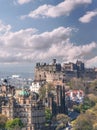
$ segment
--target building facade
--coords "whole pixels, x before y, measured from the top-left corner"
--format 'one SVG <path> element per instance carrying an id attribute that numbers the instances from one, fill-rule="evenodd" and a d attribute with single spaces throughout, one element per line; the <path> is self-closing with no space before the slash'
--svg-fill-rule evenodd
<path id="1" fill-rule="evenodd" d="M 9 119 L 20 118 L 24 125 L 24 126 L 23 130 L 40 130 L 44 129 L 45 119 L 45 108 L 40 100 L 38 99 L 37 98 L 35 94 L 31 93 L 26 90 L 21 90 L 18 96 L 16 98 L 16 96 L 11 94 L 4 96 L 2 103 L 2 114 L 6 115 L 8 118 Z"/>
<path id="2" fill-rule="evenodd" d="M 52 82 L 54 80 L 59 79 L 62 74 L 60 73 L 61 71 L 61 64 L 56 63 L 56 59 L 53 59 L 53 60 L 52 64 L 48 64 L 44 63 L 40 64 L 42 63 L 36 63 L 35 71 L 35 75 L 34 80 L 37 81 L 47 81 Z"/>
<path id="3" fill-rule="evenodd" d="M 34 80 L 39 81 L 43 81 L 52 82 L 58 80 L 62 80 L 63 76 L 64 77 L 66 81 L 70 81 L 73 78 L 81 78 L 85 79 L 83 78 L 93 79 L 97 78 L 97 69 L 95 68 L 89 69 L 91 68 L 85 68 L 85 66 L 83 62 L 78 60 L 77 59 L 76 63 L 68 62 L 70 63 L 63 63 L 63 67 L 60 63 L 56 63 L 56 59 L 54 59 L 52 63 L 53 64 L 49 64 L 43 63 L 44 64 L 38 63 L 36 64 L 35 71 L 35 75 Z"/>

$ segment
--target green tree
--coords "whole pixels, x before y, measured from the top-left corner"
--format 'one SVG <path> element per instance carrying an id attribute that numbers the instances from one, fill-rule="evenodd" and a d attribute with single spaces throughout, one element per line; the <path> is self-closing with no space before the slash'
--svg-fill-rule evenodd
<path id="1" fill-rule="evenodd" d="M 79 113 L 81 112 L 81 105 L 73 105 L 73 110 Z"/>
<path id="2" fill-rule="evenodd" d="M 87 96 L 89 99 L 90 100 L 96 103 L 97 103 L 97 96 L 92 93 L 90 94 L 87 95 Z"/>
<path id="3" fill-rule="evenodd" d="M 74 127 L 75 130 L 93 130 L 93 125 L 91 119 L 90 120 L 86 114 L 82 114 L 79 116 L 78 117 L 75 122 Z"/>
<path id="4" fill-rule="evenodd" d="M 23 128 L 23 124 L 22 121 L 18 118 L 16 118 L 12 120 L 8 120 L 6 123 L 6 129 L 9 130 L 14 130 L 12 129 L 17 130 L 21 130 L 22 126 Z"/>
<path id="5" fill-rule="evenodd" d="M 70 120 L 68 116 L 64 114 L 58 114 L 56 117 L 56 121 L 58 125 L 57 124 L 56 130 L 61 130 L 61 129 L 66 127 L 67 124 Z"/>
<path id="6" fill-rule="evenodd" d="M 51 110 L 49 108 L 45 108 L 45 115 L 46 121 L 47 123 L 51 122 L 52 116 Z"/>
<path id="7" fill-rule="evenodd" d="M 95 107 L 95 102 L 90 100 L 88 97 L 85 97 L 84 101 L 80 108 L 82 112 L 84 112 L 89 109 L 93 107 L 94 105 Z"/>
<path id="8" fill-rule="evenodd" d="M 93 99 L 86 97 L 85 96 L 84 102 L 82 104 L 78 105 L 74 105 L 73 107 L 74 111 L 78 112 L 81 113 L 79 112 L 84 112 L 89 109 L 95 106 L 95 104 L 94 99 Z"/>
<path id="9" fill-rule="evenodd" d="M 80 114 L 76 120 L 74 122 L 74 130 L 86 130 L 84 129 L 89 130 L 97 130 L 97 103 L 95 106 L 87 110 L 86 110 L 84 114 Z"/>
<path id="10" fill-rule="evenodd" d="M 64 123 L 60 123 L 56 128 L 56 130 L 61 130 L 65 128 L 66 126 L 65 127 Z"/>
<path id="11" fill-rule="evenodd" d="M 94 94 L 97 95 L 97 79 L 95 80 L 94 81 L 90 83 L 89 92 Z"/>
<path id="12" fill-rule="evenodd" d="M 97 103 L 94 107 L 86 111 L 86 113 L 89 119 L 91 119 L 94 129 L 95 130 L 97 130 Z"/>
<path id="13" fill-rule="evenodd" d="M 80 89 L 85 90 L 84 85 L 84 81 L 83 80 L 79 78 L 80 79 L 76 78 L 72 78 L 69 83 L 69 84 L 72 90 L 73 89 Z"/>

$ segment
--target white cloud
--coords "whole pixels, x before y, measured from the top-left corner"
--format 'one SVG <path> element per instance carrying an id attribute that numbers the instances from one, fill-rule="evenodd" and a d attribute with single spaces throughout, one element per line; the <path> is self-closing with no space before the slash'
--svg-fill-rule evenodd
<path id="1" fill-rule="evenodd" d="M 46 32 L 39 34 L 38 30 L 33 28 L 29 28 L 24 30 L 20 30 L 16 32 L 12 32 L 11 30 L 11 26 L 9 25 L 3 25 L 3 23 L 1 21 L 0 28 L 0 34 L 1 32 L 0 39 L 0 62 L 3 63 L 21 63 L 26 62 L 26 63 L 37 60 L 46 60 L 51 59 L 55 57 L 61 59 L 65 61 L 75 61 L 75 60 L 83 58 L 83 59 L 88 60 L 92 59 L 93 57 L 97 55 L 97 53 L 91 57 L 89 57 L 87 56 L 93 54 L 95 48 L 96 50 L 97 48 L 97 43 L 93 42 L 83 45 L 77 45 L 72 43 L 70 39 L 72 35 L 72 31 L 73 33 L 75 30 L 74 28 L 68 27 L 60 27 L 55 29 L 50 32 Z M 3 29 L 4 31 L 5 32 L 1 33 Z"/>
<path id="2" fill-rule="evenodd" d="M 11 26 L 9 25 L 7 25 L 3 24 L 1 20 L 0 21 L 0 34 L 2 34 L 6 32 L 6 33 L 11 30 Z"/>
<path id="3" fill-rule="evenodd" d="M 79 21 L 83 23 L 87 23 L 91 22 L 92 19 L 96 16 L 97 16 L 97 10 L 93 10 L 95 11 L 91 11 L 85 12 L 87 13 L 83 16 L 79 18 Z"/>
<path id="4" fill-rule="evenodd" d="M 97 49 L 97 44 L 94 42 L 91 43 L 83 45 L 78 45 L 80 46 L 74 45 L 73 45 L 68 49 L 67 56 L 67 61 L 72 61 L 73 59 L 73 61 L 78 59 L 83 58 L 90 54 L 91 52 L 92 54 L 92 52 L 96 47 Z"/>
<path id="5" fill-rule="evenodd" d="M 66 0 L 62 2 L 57 5 L 53 6 L 54 5 L 46 5 L 46 4 L 41 6 L 35 10 L 31 12 L 27 15 L 21 17 L 22 19 L 28 17 L 35 18 L 44 17 L 42 18 L 47 17 L 52 17 L 53 18 L 58 17 L 64 15 L 69 15 L 71 11 L 75 9 L 76 7 L 80 5 L 91 4 L 92 2 L 92 0 Z"/>
<path id="6" fill-rule="evenodd" d="M 92 66 L 90 67 L 96 67 L 97 69 L 97 56 L 94 57 L 86 61 L 86 66 L 88 67 Z"/>
<path id="7" fill-rule="evenodd" d="M 22 5 L 23 4 L 31 2 L 33 0 L 17 0 L 18 3 Z"/>
<path id="8" fill-rule="evenodd" d="M 0 43 L 1 47 L 0 52 L 0 62 L 26 62 L 30 61 L 29 62 L 34 59 L 40 59 L 42 55 L 45 55 L 46 51 L 54 45 L 58 45 L 70 37 L 71 33 L 73 29 L 69 27 L 66 28 L 62 27 L 57 28 L 50 32 L 46 32 L 39 34 L 37 34 L 37 30 L 31 28 L 23 30 L 20 30 L 16 32 L 12 32 L 12 31 L 6 28 L 6 27 L 10 27 L 8 25 L 4 26 L 5 28 L 3 29 L 6 29 L 4 33 L 0 35 Z M 1 24 L 1 28 L 2 26 L 3 28 L 3 24 Z M 1 29 L 0 33 L 1 31 L 2 33 L 2 28 Z M 44 53 L 44 54 L 41 53 L 45 52 Z M 10 28 L 11 30 L 11 27 Z M 48 54 L 49 56 L 49 53 Z"/>

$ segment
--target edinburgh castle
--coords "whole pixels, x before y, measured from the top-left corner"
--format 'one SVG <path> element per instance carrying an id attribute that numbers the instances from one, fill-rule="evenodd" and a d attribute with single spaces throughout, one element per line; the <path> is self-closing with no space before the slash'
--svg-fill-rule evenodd
<path id="1" fill-rule="evenodd" d="M 56 81 L 60 80 L 59 81 L 63 79 L 66 81 L 68 81 L 72 78 L 80 78 L 85 79 L 83 78 L 89 79 L 93 79 L 97 78 L 97 69 L 95 68 L 86 68 L 83 62 L 82 61 L 78 61 L 77 59 L 76 63 L 68 62 L 70 63 L 64 63 L 63 66 L 59 63 L 56 62 L 56 58 L 55 60 L 54 58 L 52 64 L 40 63 L 36 63 L 35 72 L 35 76 L 34 80 L 37 81 L 45 81 L 49 82 Z"/>

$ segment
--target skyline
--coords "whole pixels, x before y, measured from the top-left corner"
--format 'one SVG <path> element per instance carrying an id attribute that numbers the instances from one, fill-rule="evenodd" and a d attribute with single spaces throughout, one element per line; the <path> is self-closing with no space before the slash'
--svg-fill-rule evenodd
<path id="1" fill-rule="evenodd" d="M 30 71 L 35 66 L 36 62 L 48 62 L 48 63 L 52 61 L 52 59 L 56 58 L 58 62 L 76 62 L 76 60 L 82 60 L 87 67 L 97 67 L 97 35 L 96 37 L 97 31 L 96 27 L 97 25 L 97 1 L 95 0 L 40 0 L 1 0 L 0 3 L 0 68 L 3 69 L 15 70 L 13 69 L 24 71 Z"/>

